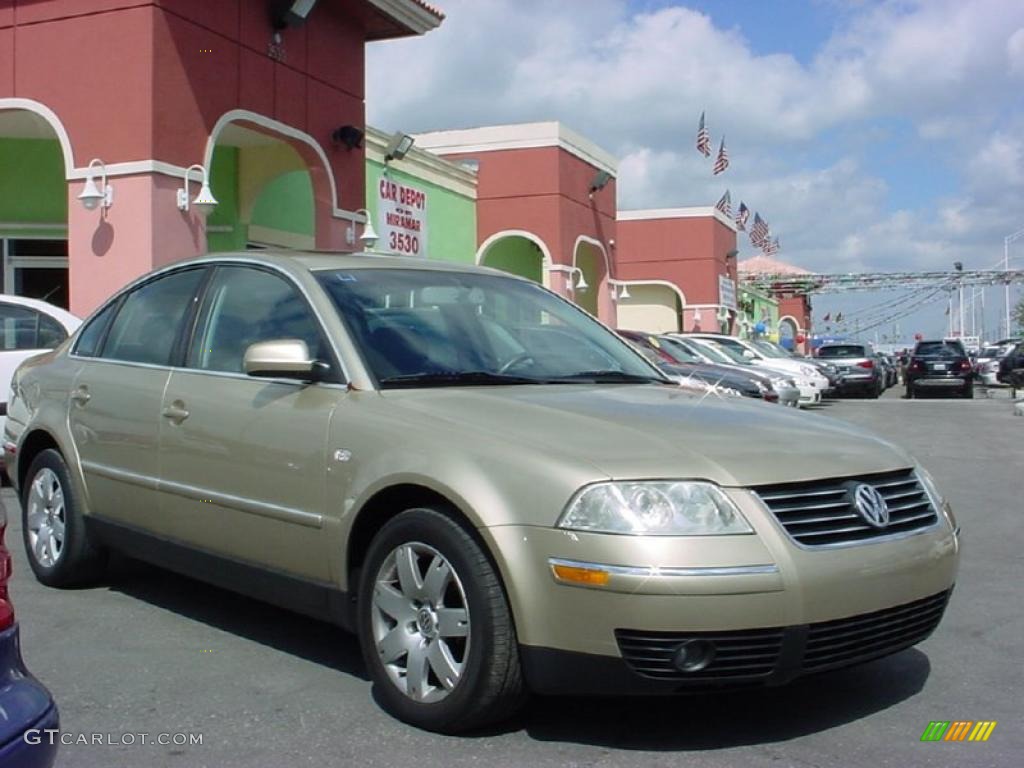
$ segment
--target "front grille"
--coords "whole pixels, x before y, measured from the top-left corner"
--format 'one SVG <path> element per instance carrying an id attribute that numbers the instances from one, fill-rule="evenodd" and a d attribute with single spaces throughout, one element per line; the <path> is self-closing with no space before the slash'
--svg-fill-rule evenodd
<path id="1" fill-rule="evenodd" d="M 895 534 L 911 533 L 933 526 L 937 521 L 937 513 L 915 473 L 910 469 L 874 475 L 762 486 L 753 489 L 790 536 L 798 543 L 811 547 L 865 542 Z M 859 514 L 853 504 L 853 489 L 862 482 L 874 486 L 886 500 L 890 515 L 889 524 L 882 528 L 873 527 Z"/>
<path id="2" fill-rule="evenodd" d="M 849 618 L 813 624 L 809 626 L 802 668 L 806 671 L 818 671 L 850 665 L 891 654 L 914 645 L 930 635 L 942 618 L 950 594 L 948 591 L 900 606 Z"/>
<path id="3" fill-rule="evenodd" d="M 660 680 L 704 682 L 727 681 L 734 683 L 769 676 L 776 667 L 782 646 L 783 628 L 772 628 L 726 632 L 652 632 L 618 629 L 615 633 L 622 656 L 631 669 L 639 675 Z M 715 644 L 715 656 L 705 669 L 693 672 L 682 672 L 673 665 L 673 656 L 681 644 L 693 640 L 704 640 Z"/>

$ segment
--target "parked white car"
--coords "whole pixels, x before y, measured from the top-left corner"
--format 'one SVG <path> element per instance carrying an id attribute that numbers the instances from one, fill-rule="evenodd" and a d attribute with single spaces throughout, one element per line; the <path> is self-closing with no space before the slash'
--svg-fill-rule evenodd
<path id="1" fill-rule="evenodd" d="M 26 359 L 56 347 L 64 341 L 80 326 L 81 320 L 64 309 L 40 300 L 12 295 L 0 294 L 0 434 L 2 434 L 6 418 L 12 377 L 17 367 Z M 0 452 L 0 468 L 4 466 L 5 458 Z"/>
<path id="2" fill-rule="evenodd" d="M 829 389 L 829 380 L 815 367 L 794 358 L 769 358 L 754 345 L 744 340 L 723 334 L 693 333 L 685 336 L 714 341 L 720 346 L 737 353 L 757 366 L 781 372 L 793 377 L 800 391 L 800 406 L 820 403 L 823 392 Z"/>

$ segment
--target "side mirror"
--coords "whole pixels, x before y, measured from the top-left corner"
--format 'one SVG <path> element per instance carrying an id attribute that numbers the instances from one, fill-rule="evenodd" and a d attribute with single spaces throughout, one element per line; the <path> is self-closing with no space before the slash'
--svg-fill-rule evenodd
<path id="1" fill-rule="evenodd" d="M 320 364 L 311 358 L 307 345 L 304 341 L 296 339 L 281 339 L 254 343 L 246 349 L 243 360 L 245 373 L 251 377 L 286 378 L 308 381 L 317 380 L 320 372 Z"/>
<path id="2" fill-rule="evenodd" d="M 745 358 L 750 359 L 755 359 L 755 355 L 752 351 L 748 349 L 744 349 L 742 354 Z"/>

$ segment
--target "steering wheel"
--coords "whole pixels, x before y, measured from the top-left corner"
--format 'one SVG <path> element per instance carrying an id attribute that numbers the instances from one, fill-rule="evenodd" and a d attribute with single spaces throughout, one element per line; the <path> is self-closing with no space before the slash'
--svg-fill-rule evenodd
<path id="1" fill-rule="evenodd" d="M 512 369 L 523 363 L 534 360 L 533 356 L 529 353 L 524 352 L 514 356 L 499 368 L 499 374 L 505 374 Z"/>

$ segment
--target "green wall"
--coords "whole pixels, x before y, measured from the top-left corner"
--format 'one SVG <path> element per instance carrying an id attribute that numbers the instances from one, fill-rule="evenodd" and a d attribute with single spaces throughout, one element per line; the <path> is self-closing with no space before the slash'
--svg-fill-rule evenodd
<path id="1" fill-rule="evenodd" d="M 247 228 L 239 220 L 240 212 L 238 178 L 238 148 L 225 146 L 217 146 L 213 154 L 210 171 L 211 190 L 218 203 L 217 207 L 213 210 L 207 220 L 208 227 L 231 227 L 231 232 L 207 232 L 208 251 L 213 252 L 244 250 L 247 240 Z"/>
<path id="2" fill-rule="evenodd" d="M 477 248 L 476 209 L 475 200 L 438 185 L 390 168 L 387 175 L 397 182 L 406 183 L 425 192 L 427 196 L 427 235 L 426 254 L 428 258 L 469 263 L 474 263 Z M 366 207 L 372 214 L 375 225 L 379 231 L 377 204 L 378 196 L 378 185 L 384 170 L 383 164 L 368 159 L 366 166 Z"/>
<path id="3" fill-rule="evenodd" d="M 543 257 L 535 243 L 525 237 L 517 236 L 508 236 L 497 239 L 489 246 L 484 255 L 483 265 L 508 272 L 528 279 L 543 284 Z"/>
<path id="4" fill-rule="evenodd" d="M 67 223 L 67 189 L 62 151 L 57 140 L 0 138 L 0 222 L 62 224 Z M 7 232 L 0 228 L 0 235 L 21 236 L 36 235 L 61 236 L 53 230 L 20 230 Z"/>
<path id="5" fill-rule="evenodd" d="M 255 203 L 252 216 L 252 224 L 290 233 L 315 236 L 315 207 L 312 183 L 308 171 L 293 171 L 282 175 L 268 183 L 261 192 Z"/>

